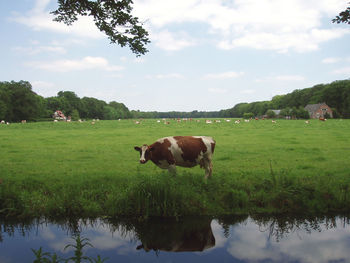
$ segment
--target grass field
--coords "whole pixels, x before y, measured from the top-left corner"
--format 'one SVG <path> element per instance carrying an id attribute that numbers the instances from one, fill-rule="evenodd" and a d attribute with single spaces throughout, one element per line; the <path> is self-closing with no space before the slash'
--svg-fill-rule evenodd
<path id="1" fill-rule="evenodd" d="M 206 124 L 204 120 L 178 123 L 170 119 L 170 125 L 165 125 L 154 120 L 144 120 L 137 126 L 132 119 L 120 121 L 98 121 L 93 126 L 90 122 L 78 123 L 52 122 L 0 125 L 0 214 L 7 216 L 34 217 L 80 216 L 85 217 L 110 216 L 162 216 L 207 215 L 262 213 L 307 213 L 350 212 L 350 206 L 350 120 L 329 120 L 325 122 L 313 120 L 308 124 L 301 120 L 279 120 L 273 124 L 269 119 L 236 124 L 232 121 L 210 124 Z M 217 141 L 213 161 L 213 177 L 204 181 L 204 171 L 198 167 L 190 168 L 178 168 L 176 178 L 149 162 L 144 165 L 139 164 L 139 154 L 132 148 L 146 143 L 151 144 L 158 138 L 173 135 L 210 135 Z"/>

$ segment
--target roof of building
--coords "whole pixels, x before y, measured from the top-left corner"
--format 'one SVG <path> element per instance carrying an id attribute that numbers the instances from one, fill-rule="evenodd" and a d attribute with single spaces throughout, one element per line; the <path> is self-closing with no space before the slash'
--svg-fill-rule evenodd
<path id="1" fill-rule="evenodd" d="M 279 115 L 281 111 L 282 110 L 271 110 L 277 115 Z"/>
<path id="2" fill-rule="evenodd" d="M 305 110 L 310 111 L 308 112 L 313 112 L 317 111 L 320 107 L 322 105 L 327 105 L 324 103 L 320 103 L 316 104 L 309 104 L 305 106 Z"/>

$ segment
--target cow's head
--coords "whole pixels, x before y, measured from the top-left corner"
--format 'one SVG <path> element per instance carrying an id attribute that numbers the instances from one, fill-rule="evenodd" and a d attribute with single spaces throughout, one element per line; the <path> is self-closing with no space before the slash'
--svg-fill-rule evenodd
<path id="1" fill-rule="evenodd" d="M 151 151 L 155 150 L 154 149 L 154 148 L 147 145 L 144 145 L 140 147 L 135 146 L 134 149 L 140 153 L 140 162 L 141 164 L 145 164 L 149 159 L 150 161 L 151 155 Z"/>

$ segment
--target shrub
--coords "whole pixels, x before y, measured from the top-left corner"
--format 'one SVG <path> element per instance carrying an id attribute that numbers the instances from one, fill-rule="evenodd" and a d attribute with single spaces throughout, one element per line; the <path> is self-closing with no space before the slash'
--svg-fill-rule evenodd
<path id="1" fill-rule="evenodd" d="M 248 112 L 250 113 L 244 113 L 243 116 L 244 119 L 249 119 L 254 117 L 254 113 Z"/>

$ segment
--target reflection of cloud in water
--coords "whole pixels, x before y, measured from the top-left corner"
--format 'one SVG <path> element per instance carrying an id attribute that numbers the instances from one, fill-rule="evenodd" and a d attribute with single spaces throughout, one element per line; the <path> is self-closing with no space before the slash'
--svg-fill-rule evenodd
<path id="1" fill-rule="evenodd" d="M 56 238 L 56 236 L 50 228 L 46 227 L 41 231 L 41 237 L 45 240 L 55 240 Z"/>
<path id="2" fill-rule="evenodd" d="M 116 250 L 118 254 L 127 254 L 132 252 L 136 252 L 136 250 L 130 246 L 130 241 L 133 237 L 131 233 L 127 233 L 125 236 L 120 230 L 113 231 L 112 233 L 110 228 L 105 224 L 100 223 L 93 228 L 89 228 L 85 236 L 89 239 L 91 244 L 96 248 L 100 250 Z"/>
<path id="3" fill-rule="evenodd" d="M 211 250 L 224 247 L 228 239 L 224 236 L 223 228 L 222 227 L 218 222 L 217 220 L 212 220 L 211 225 L 212 231 L 215 238 L 215 246 L 209 249 L 208 251 L 212 251 Z"/>
<path id="4" fill-rule="evenodd" d="M 98 221 L 91 226 L 85 226 L 81 234 L 82 238 L 87 238 L 90 240 L 88 242 L 94 246 L 92 248 L 94 248 L 101 250 L 116 250 L 117 253 L 122 255 L 127 254 L 132 252 L 136 252 L 136 249 L 130 245 L 131 242 L 129 241 L 133 239 L 132 233 L 123 234 L 123 232 L 119 230 L 112 232 L 109 226 Z M 44 227 L 40 233 L 41 239 L 46 240 L 49 246 L 56 251 L 59 251 L 63 253 L 67 253 L 74 250 L 71 246 L 64 251 L 64 247 L 68 244 L 75 244 L 74 239 L 61 232 L 56 233 L 52 231 L 49 227 Z M 91 249 L 91 246 L 85 246 L 84 251 Z"/>
<path id="5" fill-rule="evenodd" d="M 296 231 L 288 234 L 278 242 L 269 237 L 269 231 L 262 232 L 262 228 L 256 225 L 250 218 L 245 225 L 240 224 L 233 227 L 231 231 L 231 236 L 228 247 L 228 252 L 233 256 L 241 260 L 256 261 L 261 261 L 266 260 L 274 262 L 290 261 L 298 261 L 314 263 L 334 261 L 346 262 L 350 262 L 349 237 L 350 233 L 350 229 L 341 227 L 341 220 L 337 218 L 337 228 L 327 229 L 320 224 L 321 232 L 313 231 L 311 235 L 303 231 Z"/>

